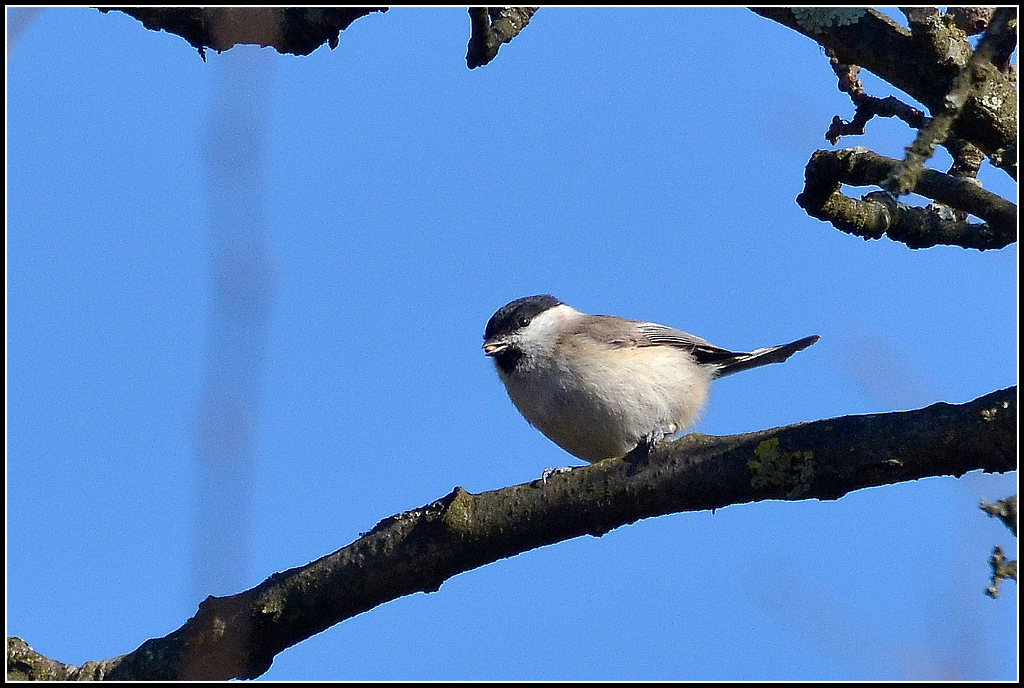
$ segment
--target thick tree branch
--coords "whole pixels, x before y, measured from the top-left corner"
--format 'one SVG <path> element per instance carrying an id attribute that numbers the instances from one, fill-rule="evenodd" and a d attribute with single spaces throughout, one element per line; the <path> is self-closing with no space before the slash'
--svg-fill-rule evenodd
<path id="1" fill-rule="evenodd" d="M 995 7 L 982 7 L 970 6 L 968 7 L 947 7 L 947 14 L 956 26 L 967 35 L 975 35 L 985 30 L 989 23 Z"/>
<path id="2" fill-rule="evenodd" d="M 694 434 L 658 446 L 648 455 L 609 460 L 549 478 L 474 495 L 460 488 L 429 505 L 385 519 L 353 543 L 310 564 L 274 575 L 257 587 L 234 596 L 206 598 L 193 618 L 168 636 L 150 640 L 130 654 L 81 667 L 54 666 L 16 639 L 9 640 L 8 678 L 29 678 L 35 666 L 46 667 L 43 675 L 82 678 L 163 680 L 253 678 L 266 671 L 277 653 L 341 621 L 393 599 L 416 592 L 432 592 L 456 574 L 545 545 L 588 534 L 597 536 L 645 517 L 771 499 L 836 499 L 856 489 L 940 475 L 959 476 L 974 469 L 1000 473 L 1017 468 L 1017 415 L 1016 386 L 961 405 L 939 403 L 915 411 L 842 417 L 739 435 L 719 437 Z M 12 661 L 12 642 L 21 653 Z"/>
<path id="3" fill-rule="evenodd" d="M 806 168 L 804 189 L 796 200 L 812 217 L 829 222 L 842 231 L 869 239 L 877 239 L 886 236 L 914 248 L 925 248 L 940 244 L 983 250 L 1002 248 L 1017 240 L 1017 206 L 970 181 L 927 169 L 921 172 L 912 191 L 939 202 L 924 209 L 900 204 L 886 192 L 871 193 L 859 201 L 841 194 L 842 183 L 857 186 L 880 185 L 900 162 L 861 147 L 833 151 L 819 150 L 814 153 Z M 984 224 L 972 224 L 950 212 L 950 207 L 986 220 Z"/>

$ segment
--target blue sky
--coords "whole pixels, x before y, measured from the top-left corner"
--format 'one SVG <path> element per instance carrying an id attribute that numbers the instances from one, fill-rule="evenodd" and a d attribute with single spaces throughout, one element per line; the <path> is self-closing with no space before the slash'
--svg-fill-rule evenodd
<path id="1" fill-rule="evenodd" d="M 819 334 L 821 341 L 786 362 L 719 381 L 697 431 L 729 434 L 842 415 L 911 409 L 937 401 L 964 402 L 1017 382 L 1017 251 L 910 250 L 887 240 L 866 243 L 807 216 L 795 203 L 805 166 L 834 115 L 853 116 L 822 51 L 808 39 L 742 9 L 545 9 L 491 64 L 470 72 L 463 61 L 470 24 L 464 8 L 399 9 L 355 21 L 336 48 L 301 58 L 246 47 L 202 60 L 182 38 L 148 31 L 126 15 L 83 9 L 45 9 L 7 50 L 7 630 L 50 657 L 77 664 L 123 654 L 182 625 L 205 595 L 236 592 L 345 546 L 384 517 L 431 502 L 460 485 L 474 493 L 536 479 L 544 468 L 573 461 L 519 417 L 479 345 L 492 311 L 520 295 L 549 292 L 582 310 L 660 321 L 737 350 Z M 279 655 L 265 679 L 1016 679 L 1018 589 L 1010 583 L 996 602 L 983 595 L 995 543 L 1017 554 L 1012 534 L 976 507 L 1014 492 L 1017 477 L 970 474 L 859 491 L 834 502 L 765 502 L 663 517 L 537 550 L 456 576 L 434 593 L 407 596 L 348 620 Z M 196 417 L 216 366 L 213 257 L 222 216 L 246 219 L 265 260 L 266 312 L 243 365 L 251 400 L 250 466 L 242 480 L 251 512 L 230 535 L 247 553 L 225 590 L 197 582 L 193 536 L 198 486 Z M 246 204 L 224 207 L 210 141 L 225 92 L 250 101 L 253 117 L 240 125 L 259 147 L 257 178 L 238 181 Z M 841 140 L 899 158 L 912 134 L 896 120 L 874 120 L 866 136 Z M 1011 180 L 987 167 L 981 178 L 991 190 L 1016 199 Z M 881 97 L 894 91 L 868 74 L 867 91 Z"/>

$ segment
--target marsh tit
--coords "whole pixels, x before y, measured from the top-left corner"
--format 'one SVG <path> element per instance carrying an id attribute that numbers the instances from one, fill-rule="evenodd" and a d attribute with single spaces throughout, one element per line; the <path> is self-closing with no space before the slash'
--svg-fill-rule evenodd
<path id="1" fill-rule="evenodd" d="M 700 338 L 663 325 L 605 315 L 589 315 L 572 308 L 550 295 L 535 295 L 514 300 L 496 311 L 485 327 L 483 350 L 492 359 L 512 401 L 528 422 L 569 453 L 588 462 L 623 456 L 642 445 L 649 449 L 666 437 L 671 437 L 693 425 L 706 401 L 712 379 L 771 363 L 779 363 L 818 340 L 816 334 L 784 345 L 737 353 L 717 347 Z"/>

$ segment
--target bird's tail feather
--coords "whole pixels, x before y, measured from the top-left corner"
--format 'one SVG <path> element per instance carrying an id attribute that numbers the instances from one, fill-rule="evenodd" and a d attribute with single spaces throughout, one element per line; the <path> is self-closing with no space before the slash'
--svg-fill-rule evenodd
<path id="1" fill-rule="evenodd" d="M 716 372 L 716 377 L 721 377 L 752 368 L 773 363 L 782 363 L 796 352 L 808 347 L 818 340 L 820 336 L 812 335 L 784 345 L 763 348 L 748 352 L 735 354 L 735 358 L 727 361 Z"/>

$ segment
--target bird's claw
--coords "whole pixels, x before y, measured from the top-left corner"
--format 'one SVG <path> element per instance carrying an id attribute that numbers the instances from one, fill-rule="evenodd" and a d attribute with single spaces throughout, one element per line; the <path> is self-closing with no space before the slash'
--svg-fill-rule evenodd
<path id="1" fill-rule="evenodd" d="M 560 466 L 562 467 L 546 468 L 542 473 L 542 481 L 545 485 L 548 479 L 553 475 L 570 472 L 575 467 L 569 466 Z"/>

